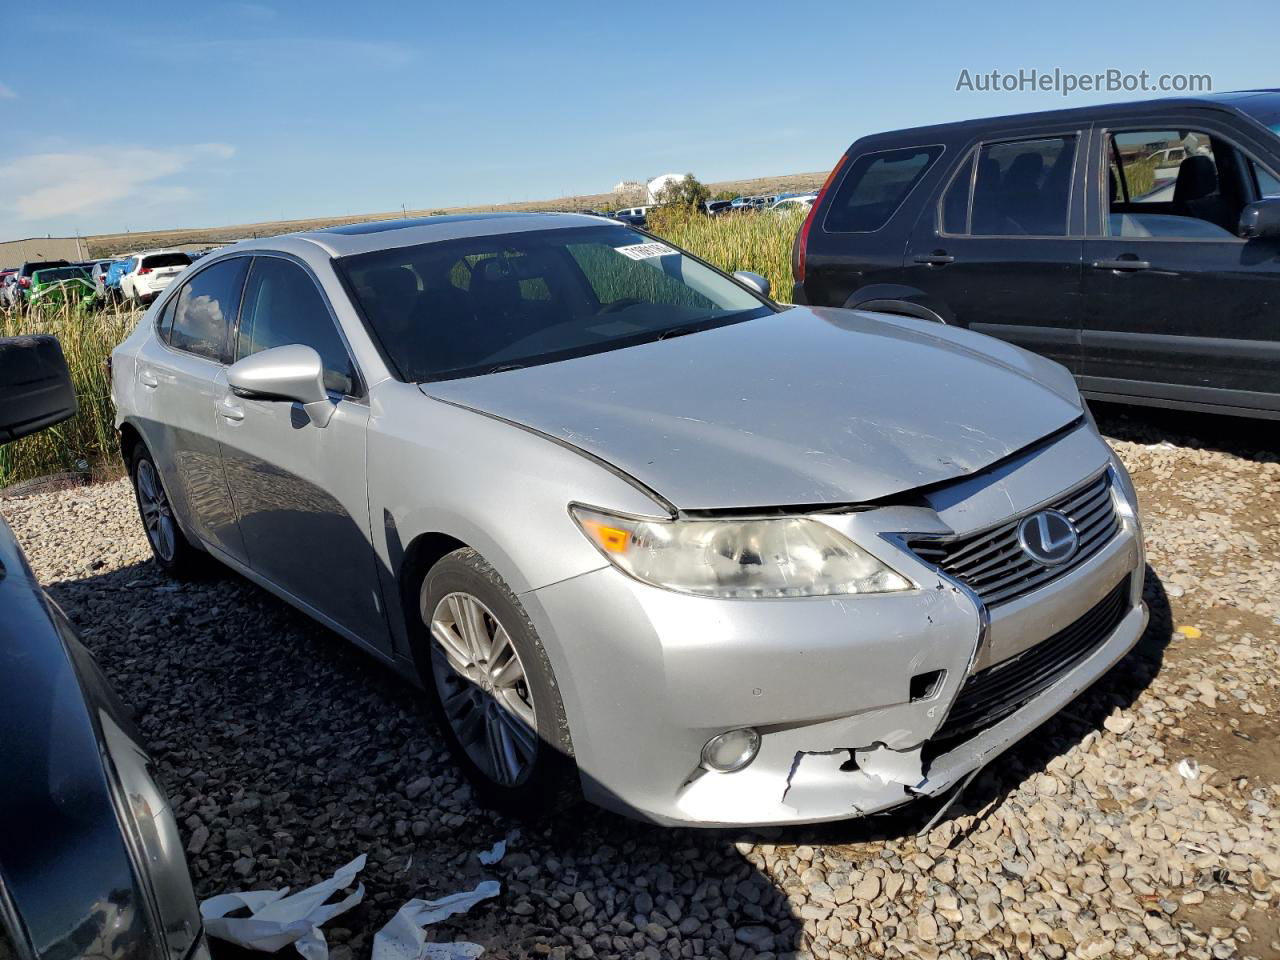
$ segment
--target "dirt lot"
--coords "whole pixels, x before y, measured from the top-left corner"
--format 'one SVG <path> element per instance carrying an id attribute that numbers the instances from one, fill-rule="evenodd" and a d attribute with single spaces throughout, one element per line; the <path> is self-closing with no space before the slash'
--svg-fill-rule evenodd
<path id="1" fill-rule="evenodd" d="M 1280 957 L 1280 763 L 1275 724 L 1280 700 L 1280 463 L 1256 449 L 1273 430 L 1253 422 L 1103 409 L 1098 418 L 1133 472 L 1143 500 L 1149 547 L 1152 626 L 1134 654 L 1059 717 L 984 773 L 936 828 L 916 838 L 933 809 L 832 826 L 734 834 L 654 829 L 587 809 L 550 828 L 522 827 L 475 808 L 414 689 L 266 593 L 228 572 L 194 584 L 168 583 L 150 563 L 129 490 L 123 482 L 0 502 L 49 592 L 69 613 L 149 738 L 179 815 L 199 896 L 240 888 L 308 884 L 363 851 L 369 853 L 366 902 L 326 930 L 335 960 L 367 957 L 374 933 L 407 898 L 447 895 L 487 875 L 503 882 L 502 895 L 431 930 L 433 938 L 475 940 L 497 957 L 851 957 Z M 474 855 L 505 836 L 511 840 L 503 862 L 483 868 Z M 1199 764 L 1194 779 L 1178 772 L 1184 758 Z"/>

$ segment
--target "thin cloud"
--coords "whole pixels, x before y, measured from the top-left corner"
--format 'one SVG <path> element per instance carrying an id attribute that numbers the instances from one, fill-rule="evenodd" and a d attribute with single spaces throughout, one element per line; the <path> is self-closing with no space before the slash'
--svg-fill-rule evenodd
<path id="1" fill-rule="evenodd" d="M 17 93 L 10 87 L 6 84 L 0 82 L 0 100 L 13 99 L 17 99 L 18 97 Z"/>
<path id="2" fill-rule="evenodd" d="M 156 182 L 210 162 L 225 161 L 234 156 L 234 147 L 221 143 L 209 143 L 163 149 L 107 147 L 76 152 L 32 154 L 0 162 L 0 182 L 22 183 L 25 188 L 13 195 L 11 209 L 19 223 L 99 211 L 128 200 L 132 203 L 150 205 L 158 201 L 190 197 L 189 189 L 180 185 L 163 185 Z"/>

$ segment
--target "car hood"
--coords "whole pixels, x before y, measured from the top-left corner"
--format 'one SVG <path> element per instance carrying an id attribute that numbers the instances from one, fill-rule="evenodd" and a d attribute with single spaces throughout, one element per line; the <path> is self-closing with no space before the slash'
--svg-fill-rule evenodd
<path id="1" fill-rule="evenodd" d="M 421 385 L 426 395 L 516 423 L 577 447 L 629 474 L 682 510 L 862 503 L 978 471 L 1078 419 L 1083 411 L 1071 376 L 1060 366 L 991 338 L 921 320 L 853 311 L 795 307 L 777 314 L 658 342 L 511 371 Z"/>

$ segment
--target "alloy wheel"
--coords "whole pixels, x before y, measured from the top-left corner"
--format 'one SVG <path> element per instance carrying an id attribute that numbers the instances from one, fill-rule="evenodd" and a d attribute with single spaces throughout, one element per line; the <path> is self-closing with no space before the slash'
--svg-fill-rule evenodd
<path id="1" fill-rule="evenodd" d="M 429 623 L 435 685 L 448 722 L 472 762 L 491 780 L 503 786 L 514 786 L 526 779 L 535 762 L 538 744 L 536 714 L 522 661 L 505 628 L 484 603 L 470 593 L 456 592 L 444 596 L 436 606 Z"/>
<path id="2" fill-rule="evenodd" d="M 167 564 L 175 558 L 177 542 L 175 524 L 168 499 L 152 461 L 145 458 L 139 461 L 136 472 L 138 500 L 147 536 L 158 557 Z"/>

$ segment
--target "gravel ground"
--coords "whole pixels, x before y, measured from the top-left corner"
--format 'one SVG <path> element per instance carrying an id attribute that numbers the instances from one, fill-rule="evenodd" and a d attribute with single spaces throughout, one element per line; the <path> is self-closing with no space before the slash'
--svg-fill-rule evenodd
<path id="1" fill-rule="evenodd" d="M 736 833 L 660 830 L 586 808 L 552 827 L 522 826 L 476 809 L 413 687 L 269 595 L 228 572 L 191 585 L 167 582 L 152 565 L 125 481 L 0 502 L 51 595 L 68 611 L 153 746 L 184 833 L 197 894 L 317 882 L 359 852 L 369 853 L 366 902 L 326 929 L 334 960 L 367 958 L 374 933 L 407 898 L 444 896 L 490 876 L 503 882 L 502 896 L 430 930 L 434 939 L 473 939 L 497 957 L 905 957 L 1280 957 L 1280 766 L 1273 719 L 1280 710 L 1280 466 L 1275 455 L 1252 452 L 1261 424 L 1103 410 L 1100 420 L 1135 476 L 1144 504 L 1152 572 L 1147 584 L 1153 624 L 1138 650 L 1073 706 L 979 777 L 939 826 L 917 839 L 934 808 L 822 827 Z M 509 836 L 507 858 L 483 868 L 475 854 Z M 1199 763 L 1195 780 L 1177 772 L 1184 757 Z"/>

